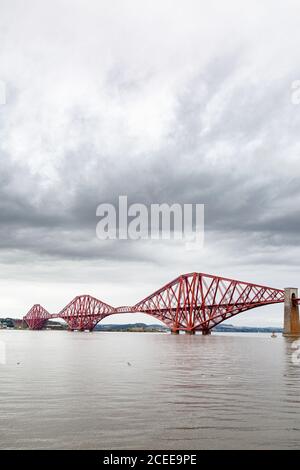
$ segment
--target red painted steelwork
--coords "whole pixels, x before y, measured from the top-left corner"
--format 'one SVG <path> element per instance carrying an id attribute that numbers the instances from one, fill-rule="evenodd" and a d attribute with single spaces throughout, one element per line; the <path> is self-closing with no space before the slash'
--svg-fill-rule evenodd
<path id="1" fill-rule="evenodd" d="M 147 313 L 157 318 L 166 324 L 174 331 L 182 330 L 189 332 L 200 331 L 207 332 L 223 321 L 244 311 L 265 305 L 284 302 L 284 290 L 275 289 L 268 287 L 201 273 L 190 273 L 177 278 L 140 302 L 133 307 L 133 311 Z"/>
<path id="2" fill-rule="evenodd" d="M 25 320 L 29 328 L 34 330 L 41 329 L 43 328 L 47 320 L 51 317 L 50 313 L 46 310 L 40 305 L 39 304 L 35 304 L 29 311 L 23 319 Z"/>
<path id="3" fill-rule="evenodd" d="M 111 306 L 95 298 L 88 295 L 81 295 L 72 300 L 63 310 L 61 310 L 57 316 L 67 322 L 70 330 L 93 330 L 97 323 L 107 316 L 111 314 L 115 313 L 115 309 Z"/>
<path id="4" fill-rule="evenodd" d="M 109 315 L 119 313 L 145 313 L 151 315 L 166 324 L 173 332 L 184 331 L 191 333 L 199 330 L 206 334 L 216 325 L 242 312 L 261 306 L 284 302 L 284 290 L 276 289 L 269 287 L 202 273 L 191 273 L 180 276 L 133 306 L 123 306 L 115 308 L 89 295 L 78 296 L 57 314 L 51 315 L 39 306 L 34 306 L 24 318 L 31 329 L 41 329 L 47 318 L 62 318 L 67 322 L 71 330 L 92 330 L 98 322 Z"/>

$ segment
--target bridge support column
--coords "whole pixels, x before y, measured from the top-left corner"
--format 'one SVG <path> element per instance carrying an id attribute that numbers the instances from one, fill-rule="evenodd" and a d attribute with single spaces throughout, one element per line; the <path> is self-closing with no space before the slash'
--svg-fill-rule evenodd
<path id="1" fill-rule="evenodd" d="M 171 329 L 171 334 L 176 335 L 180 334 L 179 333 L 179 330 Z"/>
<path id="2" fill-rule="evenodd" d="M 283 336 L 300 336 L 299 308 L 294 299 L 298 298 L 298 288 L 285 288 L 284 314 L 284 325 Z"/>
<path id="3" fill-rule="evenodd" d="M 191 335 L 195 335 L 195 330 L 185 330 L 185 334 Z"/>
<path id="4" fill-rule="evenodd" d="M 202 330 L 202 335 L 211 335 L 211 330 Z"/>

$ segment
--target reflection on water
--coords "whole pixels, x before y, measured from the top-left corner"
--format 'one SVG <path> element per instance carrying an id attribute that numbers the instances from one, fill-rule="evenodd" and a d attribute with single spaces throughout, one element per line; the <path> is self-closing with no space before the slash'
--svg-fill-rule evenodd
<path id="1" fill-rule="evenodd" d="M 6 343 L 7 365 L 0 365 L 0 448 L 141 449 L 300 448 L 300 366 L 292 363 L 292 341 L 280 337 L 273 339 L 268 335 L 212 335 L 208 337 L 143 333 L 76 333 L 49 331 L 34 332 L 26 331 L 0 331 L 0 339 Z"/>

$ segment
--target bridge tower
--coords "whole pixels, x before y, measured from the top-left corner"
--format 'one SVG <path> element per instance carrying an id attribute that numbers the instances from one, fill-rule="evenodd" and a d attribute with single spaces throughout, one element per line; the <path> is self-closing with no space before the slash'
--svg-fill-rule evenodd
<path id="1" fill-rule="evenodd" d="M 284 300 L 284 325 L 283 336 L 300 336 L 299 308 L 298 303 L 296 299 L 298 299 L 298 288 L 285 288 L 284 293 L 285 291 Z"/>

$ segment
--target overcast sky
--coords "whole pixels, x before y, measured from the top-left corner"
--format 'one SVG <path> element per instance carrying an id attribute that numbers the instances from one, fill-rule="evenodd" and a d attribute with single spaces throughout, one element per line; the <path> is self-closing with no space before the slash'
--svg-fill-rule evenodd
<path id="1" fill-rule="evenodd" d="M 134 304 L 181 273 L 199 271 L 265 284 L 273 287 L 300 286 L 300 161 L 300 107 L 291 102 L 291 83 L 300 78 L 300 58 L 299 1 L 131 0 L 0 0 L 0 77 L 6 88 L 6 103 L 0 107 L 0 315 L 23 316 L 35 302 L 52 312 L 57 312 L 77 294 L 89 293 L 113 305 Z M 101 241 L 96 238 L 96 207 L 100 202 L 115 203 L 119 195 L 128 195 L 129 203 L 205 203 L 205 243 L 203 249 L 187 251 L 182 243 L 173 241 Z M 238 324 L 281 325 L 283 306 L 253 310 L 230 321 Z"/>

